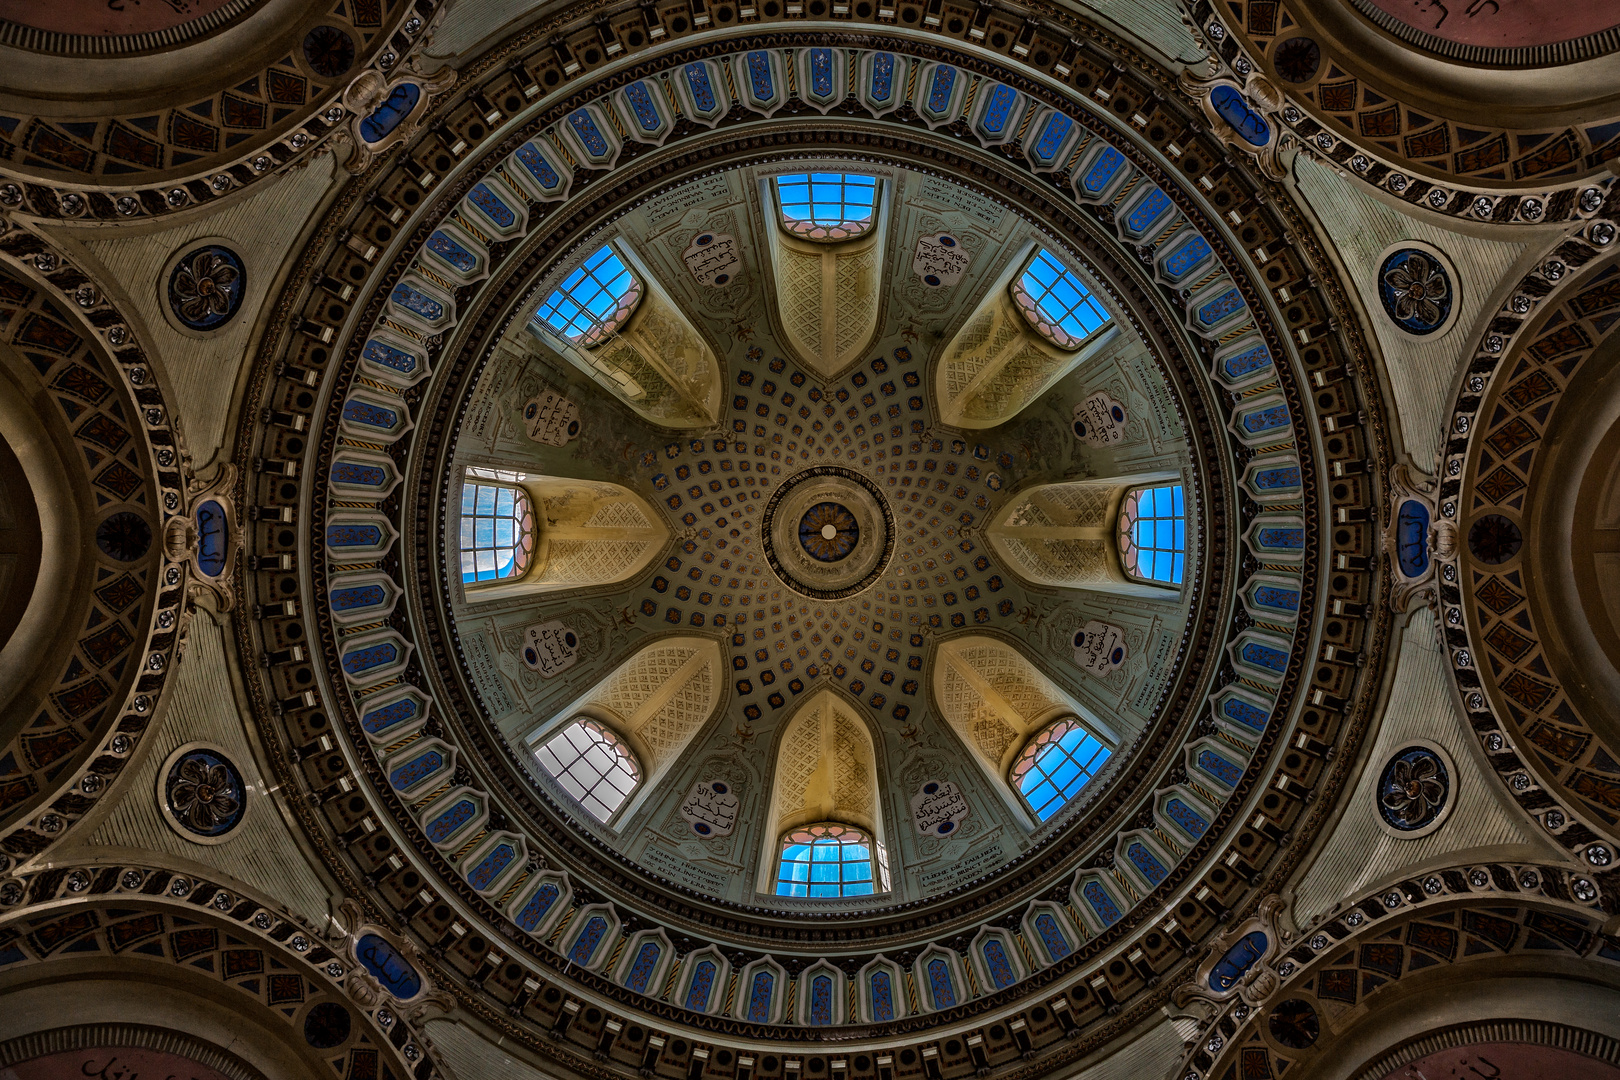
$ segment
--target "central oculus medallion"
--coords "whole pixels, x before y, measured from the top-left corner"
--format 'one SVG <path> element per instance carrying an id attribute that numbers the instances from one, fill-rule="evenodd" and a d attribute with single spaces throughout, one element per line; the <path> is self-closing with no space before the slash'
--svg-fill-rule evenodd
<path id="1" fill-rule="evenodd" d="M 816 599 L 839 599 L 854 595 L 872 585 L 885 569 L 894 548 L 892 511 L 877 485 L 859 473 L 836 466 L 819 466 L 790 477 L 768 502 L 763 519 L 764 546 L 769 563 L 784 583 L 797 592 Z"/>

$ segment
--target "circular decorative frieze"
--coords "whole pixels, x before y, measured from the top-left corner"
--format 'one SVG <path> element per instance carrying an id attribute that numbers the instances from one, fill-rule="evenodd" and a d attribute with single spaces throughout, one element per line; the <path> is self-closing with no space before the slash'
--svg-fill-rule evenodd
<path id="1" fill-rule="evenodd" d="M 883 574 L 894 548 L 894 516 L 878 485 L 858 472 L 834 466 L 818 466 L 805 471 L 783 483 L 767 504 L 762 523 L 766 558 L 784 584 L 809 597 L 829 600 L 852 596 L 868 587 Z"/>
<path id="2" fill-rule="evenodd" d="M 230 321 L 240 309 L 246 286 L 246 271 L 240 256 L 222 243 L 207 242 L 186 249 L 172 261 L 166 273 L 164 286 L 167 311 L 179 328 L 194 332 L 210 332 L 218 329 Z"/>
<path id="3" fill-rule="evenodd" d="M 1437 248 L 1413 241 L 1404 241 L 1384 251 L 1377 270 L 1379 299 L 1386 314 L 1396 328 L 1409 336 L 1426 338 L 1448 330 L 1454 322 L 1459 309 L 1455 272 L 1447 258 Z"/>
<path id="4" fill-rule="evenodd" d="M 226 840 L 243 821 L 247 804 L 247 786 L 238 768 L 219 748 L 199 742 L 181 746 L 171 754 L 158 774 L 158 801 L 165 811 L 164 819 L 182 837 L 197 843 L 212 844 Z"/>
<path id="5" fill-rule="evenodd" d="M 1476 559 L 1488 565 L 1499 565 L 1514 557 L 1523 546 L 1523 535 L 1519 525 L 1507 517 L 1500 514 L 1487 514 L 1476 520 L 1469 530 L 1467 539 L 1469 550 Z"/>
<path id="6" fill-rule="evenodd" d="M 1404 746 L 1386 762 L 1380 774 L 1377 789 L 1379 821 L 1386 831 L 1404 839 L 1412 839 L 1431 833 L 1442 824 L 1454 805 L 1456 772 L 1447 753 L 1436 744 L 1424 740 Z"/>
<path id="7" fill-rule="evenodd" d="M 97 546 L 102 552 L 115 559 L 126 562 L 133 562 L 143 558 L 150 548 L 152 539 L 151 526 L 142 516 L 132 511 L 121 511 L 111 515 L 100 523 L 96 532 Z"/>

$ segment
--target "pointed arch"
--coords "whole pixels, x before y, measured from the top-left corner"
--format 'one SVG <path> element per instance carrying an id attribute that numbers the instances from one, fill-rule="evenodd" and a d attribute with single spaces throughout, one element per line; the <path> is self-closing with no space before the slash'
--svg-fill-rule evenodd
<path id="1" fill-rule="evenodd" d="M 797 1020 L 800 1025 L 811 1027 L 836 1026 L 846 1023 L 847 992 L 845 974 L 824 959 L 807 968 L 799 975 L 797 999 Z"/>
<path id="2" fill-rule="evenodd" d="M 797 827 L 821 823 L 841 823 L 865 831 L 880 853 L 881 872 L 887 874 L 885 831 L 879 804 L 875 746 L 861 711 L 831 689 L 824 689 L 803 702 L 786 724 L 778 742 L 759 875 L 760 891 L 774 892 L 782 836 Z M 877 880 L 875 892 L 888 892 L 888 882 Z"/>
<path id="3" fill-rule="evenodd" d="M 936 373 L 936 391 L 944 423 L 971 430 L 989 429 L 1011 419 L 1074 368 L 1099 354 L 1120 335 L 1117 327 L 1095 299 L 1098 290 L 1083 283 L 1074 270 L 1045 249 L 1031 243 L 1008 267 L 946 346 Z M 1073 313 L 1077 309 L 1084 314 L 1083 324 Z"/>
<path id="4" fill-rule="evenodd" d="M 862 357 L 877 330 L 892 184 L 878 178 L 873 186 L 859 185 L 862 199 L 871 198 L 870 206 L 853 210 L 844 204 L 852 188 L 840 182 L 839 210 L 830 216 L 866 214 L 860 221 L 816 221 L 812 202 L 801 202 L 797 185 L 784 194 L 775 178 L 761 183 L 761 198 L 765 216 L 775 226 L 768 229 L 778 311 L 785 338 L 803 363 L 819 376 L 831 377 Z M 852 173 L 805 174 L 849 177 Z"/>
<path id="5" fill-rule="evenodd" d="M 688 955 L 682 962 L 677 978 L 673 999 L 675 1004 L 691 1011 L 706 1014 L 719 1013 L 723 1008 L 731 972 L 731 964 L 716 946 L 710 945 Z"/>
<path id="6" fill-rule="evenodd" d="M 636 808 L 712 715 L 719 700 L 723 659 L 718 644 L 711 638 L 682 636 L 659 639 L 629 658 L 570 708 L 557 714 L 563 720 L 540 724 L 528 734 L 527 743 L 550 768 L 543 748 L 578 724 L 602 726 L 627 744 L 634 757 L 636 783 L 621 806 L 612 806 L 603 821 L 622 821 Z"/>
<path id="7" fill-rule="evenodd" d="M 1090 715 L 1082 713 L 1077 704 L 1017 650 L 995 638 L 969 634 L 940 644 L 934 667 L 934 693 L 941 713 L 975 760 L 996 783 L 996 788 L 1021 821 L 1045 821 L 1051 814 L 1041 814 L 1014 790 L 1008 773 L 1023 752 L 1057 722 L 1071 724 L 1110 749 L 1118 743 L 1118 735 Z"/>
<path id="8" fill-rule="evenodd" d="M 968 985 L 960 958 L 954 951 L 936 944 L 926 948 L 913 964 L 913 973 L 922 1007 L 929 1011 L 942 1011 L 963 1004 L 969 997 Z"/>
<path id="9" fill-rule="evenodd" d="M 591 248 L 568 272 L 532 298 L 527 330 L 532 340 L 577 367 L 643 418 L 660 426 L 680 429 L 705 428 L 718 421 L 724 380 L 716 354 L 627 243 L 614 239 Z"/>
<path id="10" fill-rule="evenodd" d="M 463 480 L 462 547 L 472 546 L 474 561 L 462 570 L 464 598 L 470 603 L 532 595 L 556 590 L 618 583 L 643 570 L 668 542 L 669 532 L 659 515 L 631 490 L 613 483 L 541 476 L 480 466 L 468 466 Z M 495 509 L 502 508 L 497 496 L 484 499 L 484 489 L 494 492 L 511 491 L 532 508 L 528 524 L 533 532 L 521 566 L 486 583 L 480 575 L 478 546 L 482 540 L 480 511 L 486 502 Z"/>
<path id="11" fill-rule="evenodd" d="M 1121 529 L 1121 512 L 1131 494 L 1153 484 L 1180 484 L 1180 477 L 1171 471 L 1112 478 L 1040 485 L 1018 492 L 992 521 L 986 533 L 993 548 L 1020 577 L 1033 584 L 1061 588 L 1082 588 L 1127 595 L 1161 598 L 1177 594 L 1159 584 L 1146 584 L 1143 576 L 1128 572 L 1120 540 L 1128 534 Z"/>
<path id="12" fill-rule="evenodd" d="M 909 1013 L 904 970 L 897 964 L 880 954 L 860 969 L 855 978 L 858 1019 L 864 1023 L 883 1023 L 902 1018 Z"/>

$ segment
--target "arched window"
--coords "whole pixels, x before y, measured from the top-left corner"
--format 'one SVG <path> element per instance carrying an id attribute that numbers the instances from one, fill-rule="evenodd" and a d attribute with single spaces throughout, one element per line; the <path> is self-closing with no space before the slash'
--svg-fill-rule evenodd
<path id="1" fill-rule="evenodd" d="M 775 184 L 784 227 L 788 233 L 805 239 L 832 242 L 856 238 L 871 229 L 876 221 L 877 178 L 857 174 L 835 173 L 787 174 L 777 178 Z"/>
<path id="2" fill-rule="evenodd" d="M 574 722 L 534 751 L 540 763 L 568 794 L 599 820 L 606 822 L 642 780 L 640 766 L 633 752 L 611 729 L 595 721 L 581 719 Z"/>
<path id="3" fill-rule="evenodd" d="M 783 836 L 775 894 L 781 896 L 820 898 L 870 895 L 890 890 L 886 852 L 860 829 L 832 821 L 793 829 Z"/>
<path id="4" fill-rule="evenodd" d="M 528 495 L 518 488 L 504 485 L 466 481 L 463 490 L 460 549 L 463 582 L 468 583 L 511 579 L 522 576 L 529 566 L 535 545 L 535 518 Z"/>
<path id="5" fill-rule="evenodd" d="M 1036 818 L 1046 822 L 1085 786 L 1108 759 L 1110 751 L 1073 716 L 1057 720 L 1031 739 L 1012 764 L 1008 781 L 1025 801 Z"/>
<path id="6" fill-rule="evenodd" d="M 1122 503 L 1118 523 L 1119 551 L 1124 572 L 1134 580 L 1178 585 L 1182 582 L 1186 547 L 1185 533 L 1184 492 L 1180 484 L 1135 489 L 1127 493 Z"/>
<path id="7" fill-rule="evenodd" d="M 534 318 L 571 342 L 587 348 L 604 342 L 629 319 L 643 295 L 643 286 L 610 244 L 595 251 L 551 293 L 537 310 Z"/>
<path id="8" fill-rule="evenodd" d="M 1011 294 L 1014 302 L 1034 330 L 1060 348 L 1077 351 L 1093 335 L 1107 327 L 1110 317 L 1083 282 L 1050 252 L 1041 247 L 1035 253 L 1023 273 L 1011 285 Z"/>

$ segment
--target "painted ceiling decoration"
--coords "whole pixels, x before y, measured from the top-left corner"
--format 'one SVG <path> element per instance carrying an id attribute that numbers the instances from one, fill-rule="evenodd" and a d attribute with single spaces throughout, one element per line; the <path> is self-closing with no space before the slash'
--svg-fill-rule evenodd
<path id="1" fill-rule="evenodd" d="M 0 1064 L 25 1080 L 97 1074 L 98 1054 L 203 1080 L 534 1080 L 1049 1080 L 1394 1077 L 1503 1061 L 1529 1075 L 1620 1075 L 1620 466 L 1620 322 L 1613 16 L 1599 5 L 1163 0 L 1110 4 L 682 0 L 537 8 L 423 0 L 211 0 L 39 11 L 0 1 L 0 417 L 0 1000 Z"/>

